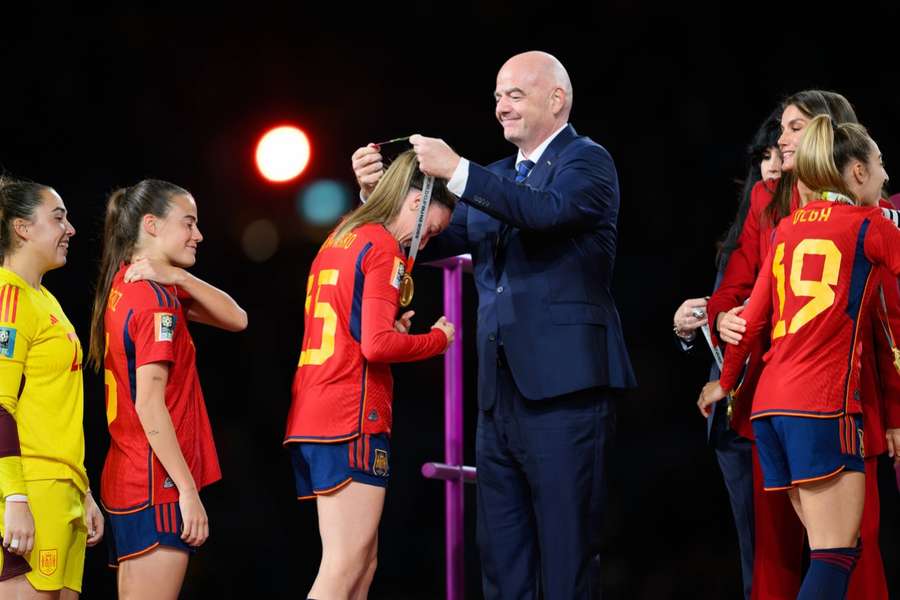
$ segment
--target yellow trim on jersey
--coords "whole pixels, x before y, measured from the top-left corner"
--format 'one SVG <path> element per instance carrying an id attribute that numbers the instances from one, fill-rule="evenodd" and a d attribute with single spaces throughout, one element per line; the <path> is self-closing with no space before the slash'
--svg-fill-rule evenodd
<path id="1" fill-rule="evenodd" d="M 21 450 L 22 477 L 26 481 L 53 479 L 69 479 L 84 493 L 89 486 L 84 465 L 83 400 L 82 365 L 83 351 L 74 329 L 55 297 L 44 287 L 37 291 L 15 273 L 0 267 L 0 403 L 16 420 Z M 0 489 L 16 485 L 15 476 L 5 479 L 0 471 Z"/>

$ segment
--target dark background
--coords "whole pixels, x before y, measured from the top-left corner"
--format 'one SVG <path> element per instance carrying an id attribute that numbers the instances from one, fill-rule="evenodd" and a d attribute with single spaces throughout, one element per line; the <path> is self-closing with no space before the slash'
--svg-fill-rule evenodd
<path id="1" fill-rule="evenodd" d="M 604 550 L 607 598 L 738 598 L 740 588 L 737 546 L 725 489 L 694 403 L 709 364 L 706 358 L 679 355 L 671 335 L 672 312 L 684 298 L 708 294 L 714 277 L 715 242 L 733 218 L 745 143 L 782 96 L 811 86 L 840 91 L 850 99 L 880 145 L 890 174 L 898 148 L 897 59 L 891 28 L 898 24 L 896 6 L 847 7 L 847 14 L 795 14 L 764 4 L 689 12 L 622 2 L 603 3 L 561 20 L 562 7 L 463 2 L 440 7 L 337 6 L 330 13 L 277 4 L 240 10 L 86 12 L 71 5 L 46 6 L 24 17 L 5 13 L 0 38 L 0 170 L 57 188 L 78 230 L 66 267 L 45 279 L 86 343 L 105 198 L 111 190 L 152 175 L 191 189 L 198 203 L 204 240 L 195 273 L 230 292 L 249 313 L 250 327 L 240 335 L 193 327 L 199 367 L 225 477 L 203 493 L 212 528 L 211 540 L 192 560 L 182 597 L 304 597 L 316 573 L 320 553 L 314 504 L 297 504 L 287 455 L 280 444 L 301 337 L 305 276 L 323 234 L 304 225 L 294 209 L 294 193 L 306 182 L 327 176 L 353 185 L 349 156 L 361 144 L 416 132 L 442 137 L 466 157 L 485 164 L 513 152 L 494 119 L 492 95 L 496 70 L 514 52 L 547 49 L 567 65 L 575 90 L 574 126 L 608 148 L 618 165 L 622 196 L 614 289 L 640 386 L 620 404 L 618 440 L 609 475 L 611 493 Z M 441 598 L 444 589 L 442 483 L 421 479 L 420 463 L 443 458 L 442 366 L 438 361 L 396 368 L 393 476 L 381 529 L 379 567 L 371 598 Z M 266 127 L 292 121 L 305 129 L 313 143 L 313 161 L 298 182 L 277 187 L 262 181 L 252 163 L 253 144 Z M 88 468 L 96 490 L 108 439 L 104 419 L 102 379 L 87 371 L 85 410 Z M 887 463 L 882 465 L 882 548 L 890 584 L 899 590 L 898 495 Z M 239 242 L 246 223 L 265 217 L 277 222 L 282 245 L 269 261 L 256 264 L 245 257 Z M 464 340 L 467 357 L 467 463 L 474 462 L 474 290 L 467 281 Z M 84 580 L 85 598 L 113 598 L 115 581 L 102 547 L 89 551 Z M 440 315 L 440 275 L 423 269 L 417 277 L 416 322 L 423 329 Z M 467 598 L 480 598 L 472 487 L 467 494 Z"/>

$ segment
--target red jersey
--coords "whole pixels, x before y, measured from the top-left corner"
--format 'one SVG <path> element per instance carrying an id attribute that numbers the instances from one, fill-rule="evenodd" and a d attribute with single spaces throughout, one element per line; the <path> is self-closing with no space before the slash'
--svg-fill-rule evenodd
<path id="1" fill-rule="evenodd" d="M 113 280 L 105 314 L 106 350 L 104 363 L 106 388 L 107 419 L 111 440 L 102 475 L 101 496 L 105 508 L 112 513 L 134 512 L 150 505 L 177 501 L 179 496 L 177 489 L 151 448 L 135 410 L 137 368 L 160 361 L 170 366 L 164 399 L 183 455 L 198 489 L 222 478 L 195 363 L 195 348 L 187 326 L 185 303 L 191 300 L 183 291 L 149 281 L 123 282 L 127 265 L 122 267 Z"/>
<path id="2" fill-rule="evenodd" d="M 758 278 L 743 316 L 747 319 L 747 331 L 742 342 L 727 353 L 721 384 L 725 390 L 733 387 L 748 347 L 761 335 L 771 320 L 771 346 L 764 358 L 766 364 L 754 396 L 752 418 L 771 415 L 809 416 L 826 418 L 861 412 L 859 374 L 863 342 L 860 330 L 869 311 L 875 285 L 872 281 L 873 265 L 883 265 L 896 275 L 900 272 L 900 231 L 882 216 L 880 209 L 815 200 L 781 221 L 775 233 L 770 253 Z"/>
<path id="3" fill-rule="evenodd" d="M 398 242 L 382 225 L 366 224 L 336 240 L 330 235 L 313 262 L 308 279 L 302 349 L 294 380 L 285 442 L 333 442 L 352 439 L 361 434 L 390 433 L 392 424 L 392 381 L 390 363 L 422 360 L 439 354 L 445 349 L 447 337 L 437 328 L 424 335 L 401 334 L 395 331 L 394 324 L 399 304 L 399 286 L 404 274 L 404 257 Z"/>
<path id="4" fill-rule="evenodd" d="M 731 254 L 721 282 L 708 301 L 707 310 L 711 332 L 717 341 L 716 318 L 719 313 L 724 313 L 745 302 L 749 296 L 762 264 L 768 253 L 775 226 L 764 213 L 771 202 L 779 180 L 761 180 L 752 188 L 750 207 L 738 240 L 738 245 Z M 792 190 L 790 209 L 792 213 L 799 205 L 799 192 L 795 185 Z"/>

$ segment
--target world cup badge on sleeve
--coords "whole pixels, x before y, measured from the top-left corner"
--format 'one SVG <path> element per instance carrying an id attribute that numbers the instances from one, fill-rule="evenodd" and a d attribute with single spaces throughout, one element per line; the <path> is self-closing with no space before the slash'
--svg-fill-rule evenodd
<path id="1" fill-rule="evenodd" d="M 176 322 L 176 318 L 174 314 L 168 313 L 155 313 L 154 317 L 155 325 L 155 341 L 160 342 L 171 342 L 174 337 L 174 333 Z"/>
<path id="2" fill-rule="evenodd" d="M 0 327 L 0 356 L 12 358 L 14 354 L 15 341 L 16 337 L 16 328 Z"/>
<path id="3" fill-rule="evenodd" d="M 387 476 L 389 470 L 388 457 L 387 451 L 382 449 L 375 449 L 375 456 L 373 466 L 373 473 L 377 476 L 383 477 Z"/>
<path id="4" fill-rule="evenodd" d="M 405 265 L 402 259 L 398 257 L 394 257 L 394 262 L 390 282 L 393 287 L 399 290 L 405 275 Z"/>

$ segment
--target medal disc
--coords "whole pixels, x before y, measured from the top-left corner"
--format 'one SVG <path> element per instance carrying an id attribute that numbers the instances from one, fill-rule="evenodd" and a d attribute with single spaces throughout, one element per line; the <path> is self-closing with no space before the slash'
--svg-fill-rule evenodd
<path id="1" fill-rule="evenodd" d="M 413 280 L 410 274 L 406 273 L 403 277 L 400 287 L 400 305 L 404 307 L 409 306 L 413 298 L 414 292 L 414 285 Z"/>

